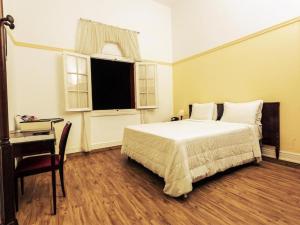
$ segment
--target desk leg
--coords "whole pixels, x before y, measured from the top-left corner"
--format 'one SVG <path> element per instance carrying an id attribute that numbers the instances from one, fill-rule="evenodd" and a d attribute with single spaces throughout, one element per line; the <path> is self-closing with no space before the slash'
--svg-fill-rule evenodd
<path id="1" fill-rule="evenodd" d="M 55 162 L 55 147 L 53 143 L 53 145 L 51 154 L 51 158 L 52 174 L 52 184 L 53 200 L 53 214 L 56 215 L 56 179 Z"/>

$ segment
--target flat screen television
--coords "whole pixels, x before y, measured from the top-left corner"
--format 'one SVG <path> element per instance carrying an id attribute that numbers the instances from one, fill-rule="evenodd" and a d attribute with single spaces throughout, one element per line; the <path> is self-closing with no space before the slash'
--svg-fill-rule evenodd
<path id="1" fill-rule="evenodd" d="M 91 71 L 92 93 L 93 110 L 125 109 L 130 109 L 135 108 L 134 73 L 134 63 L 107 60 L 95 58 L 91 58 Z"/>

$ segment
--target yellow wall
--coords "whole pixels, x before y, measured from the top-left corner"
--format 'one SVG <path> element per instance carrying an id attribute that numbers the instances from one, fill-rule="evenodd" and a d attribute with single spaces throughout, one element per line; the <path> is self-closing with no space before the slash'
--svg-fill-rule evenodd
<path id="1" fill-rule="evenodd" d="M 257 99 L 262 99 L 265 101 L 279 101 L 281 104 L 281 149 L 287 151 L 300 152 L 300 22 L 293 23 L 266 33 L 212 52 L 175 63 L 173 68 L 174 72 L 174 113 L 178 112 L 179 109 L 184 108 L 187 113 L 188 109 L 188 104 L 196 102 L 204 102 L 245 101 Z"/>

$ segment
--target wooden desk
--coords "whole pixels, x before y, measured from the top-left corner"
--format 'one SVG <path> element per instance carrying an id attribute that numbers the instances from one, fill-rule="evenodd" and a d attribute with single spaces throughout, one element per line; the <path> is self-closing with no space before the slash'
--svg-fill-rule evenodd
<path id="1" fill-rule="evenodd" d="M 35 155 L 49 153 L 51 154 L 52 178 L 53 200 L 53 214 L 56 215 L 56 186 L 55 163 L 55 133 L 53 129 L 46 134 L 41 135 L 37 133 L 42 131 L 32 132 L 14 132 L 10 133 L 10 142 L 12 146 L 13 154 L 13 158 L 19 157 Z"/>

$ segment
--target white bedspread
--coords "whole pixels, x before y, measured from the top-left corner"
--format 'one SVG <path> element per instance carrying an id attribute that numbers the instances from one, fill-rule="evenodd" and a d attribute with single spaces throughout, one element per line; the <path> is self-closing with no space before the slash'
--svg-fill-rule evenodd
<path id="1" fill-rule="evenodd" d="M 131 126 L 125 128 L 122 148 L 121 152 L 127 155 L 143 165 L 155 173 L 164 178 L 165 182 L 164 193 L 176 197 L 188 193 L 192 190 L 192 183 L 214 174 L 232 167 L 256 160 L 261 161 L 261 154 L 257 132 L 257 127 L 245 124 L 231 123 L 216 121 L 200 121 L 191 119 L 174 122 L 170 122 L 146 124 Z"/>

